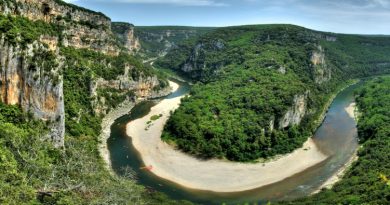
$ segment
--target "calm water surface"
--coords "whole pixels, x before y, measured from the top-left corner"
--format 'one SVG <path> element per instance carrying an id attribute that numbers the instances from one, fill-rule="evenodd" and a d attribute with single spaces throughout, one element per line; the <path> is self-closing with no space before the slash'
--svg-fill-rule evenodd
<path id="1" fill-rule="evenodd" d="M 308 195 L 317 188 L 347 162 L 358 147 L 356 123 L 346 112 L 344 108 L 353 102 L 353 92 L 361 83 L 349 87 L 338 94 L 331 105 L 324 121 L 315 134 L 314 139 L 321 150 L 331 156 L 328 160 L 318 165 L 278 183 L 254 190 L 235 193 L 217 193 L 193 190 L 187 189 L 166 180 L 160 178 L 149 172 L 139 169 L 144 165 L 138 153 L 132 146 L 131 138 L 126 135 L 126 124 L 131 121 L 145 116 L 157 102 L 151 101 L 143 102 L 137 105 L 126 115 L 116 120 L 111 129 L 111 135 L 108 141 L 108 146 L 111 156 L 112 166 L 115 172 L 120 175 L 131 172 L 133 178 L 137 179 L 138 183 L 157 191 L 163 192 L 173 199 L 186 200 L 203 204 L 234 204 L 246 202 L 254 202 L 261 203 L 270 200 L 288 200 Z M 187 94 L 190 88 L 188 84 L 180 82 L 176 82 L 180 84 L 180 89 L 165 98 L 171 98 Z"/>

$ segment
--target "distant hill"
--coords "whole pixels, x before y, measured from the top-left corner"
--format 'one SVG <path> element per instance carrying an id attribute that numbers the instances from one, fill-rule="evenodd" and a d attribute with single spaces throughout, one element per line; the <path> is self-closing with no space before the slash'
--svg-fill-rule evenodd
<path id="1" fill-rule="evenodd" d="M 201 36 L 214 29 L 210 27 L 195 27 L 173 26 L 135 26 L 135 35 L 139 38 L 141 46 L 140 54 L 145 57 L 150 58 L 154 58 L 158 57 L 163 56 L 169 51 L 177 46 L 181 42 L 192 38 Z"/>

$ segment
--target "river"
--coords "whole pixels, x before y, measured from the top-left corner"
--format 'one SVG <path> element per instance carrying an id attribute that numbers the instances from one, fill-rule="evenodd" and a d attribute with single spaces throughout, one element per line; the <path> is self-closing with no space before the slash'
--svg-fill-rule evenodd
<path id="1" fill-rule="evenodd" d="M 313 192 L 342 167 L 347 163 L 358 147 L 356 123 L 354 119 L 350 117 L 345 110 L 353 101 L 353 91 L 361 84 L 356 84 L 345 89 L 338 94 L 331 105 L 322 124 L 317 130 L 313 138 L 318 147 L 325 153 L 331 156 L 329 159 L 318 165 L 282 181 L 265 187 L 249 191 L 233 193 L 219 193 L 200 191 L 187 189 L 168 181 L 158 177 L 147 171 L 139 168 L 144 166 L 139 154 L 132 145 L 131 138 L 126 135 L 126 125 L 131 121 L 147 115 L 151 108 L 156 105 L 157 101 L 146 101 L 138 104 L 126 115 L 116 120 L 111 127 L 111 135 L 107 142 L 113 169 L 117 174 L 122 175 L 130 173 L 130 176 L 140 184 L 153 190 L 165 193 L 172 199 L 187 200 L 202 204 L 219 204 L 223 203 L 232 204 L 247 202 L 256 202 L 261 203 L 270 200 L 289 200 L 305 196 Z M 181 88 L 165 98 L 171 98 L 187 94 L 190 88 L 189 84 L 178 82 Z"/>

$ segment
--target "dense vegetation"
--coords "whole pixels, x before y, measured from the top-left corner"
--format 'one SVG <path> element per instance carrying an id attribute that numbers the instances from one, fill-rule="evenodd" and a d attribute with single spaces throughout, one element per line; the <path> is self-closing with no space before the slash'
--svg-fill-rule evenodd
<path id="1" fill-rule="evenodd" d="M 372 205 L 376 204 L 380 205 L 389 203 L 390 199 L 390 128 L 390 77 L 381 77 L 374 80 L 370 80 L 365 86 L 356 92 L 357 97 L 356 99 L 360 114 L 358 125 L 358 136 L 360 141 L 361 147 L 358 153 L 359 158 L 348 171 L 341 181 L 329 190 L 326 189 L 314 196 L 291 202 L 286 202 L 281 204 L 316 204 L 320 205 L 335 204 L 368 204 Z"/>
<path id="2" fill-rule="evenodd" d="M 60 5 L 68 7 L 70 7 L 74 13 L 76 11 L 81 11 L 85 12 L 90 13 L 101 16 L 107 19 L 108 20 L 109 20 L 111 19 L 104 14 L 103 13 L 94 11 L 83 7 L 77 6 L 78 5 L 68 3 L 62 0 L 53 0 Z"/>
<path id="3" fill-rule="evenodd" d="M 326 34 L 315 32 L 294 26 L 281 25 L 277 26 L 253 26 L 220 29 L 197 40 L 190 40 L 175 49 L 164 59 L 159 62 L 159 66 L 179 70 L 188 62 L 194 69 L 188 75 L 201 83 L 195 85 L 190 98 L 184 99 L 182 107 L 176 111 L 166 128 L 163 138 L 176 144 L 184 150 L 202 157 L 217 157 L 240 161 L 246 161 L 288 152 L 302 144 L 316 127 L 314 120 L 318 118 L 330 94 L 346 79 L 387 72 L 390 66 L 389 53 L 390 38 Z M 23 112 L 19 107 L 0 104 L 0 204 L 186 204 L 182 202 L 167 201 L 166 196 L 148 191 L 125 177 L 111 175 L 100 158 L 98 148 L 102 117 L 94 113 L 89 89 L 91 81 L 96 78 L 111 80 L 124 73 L 124 64 L 133 65 L 129 78 L 134 79 L 159 74 L 130 55 L 123 54 L 113 57 L 90 51 L 61 47 L 60 53 L 66 62 L 63 71 L 66 113 L 66 137 L 64 150 L 55 148 L 45 138 L 49 122 L 34 120 L 31 114 Z M 311 204 L 315 202 L 326 204 L 332 203 L 353 204 L 371 203 L 384 204 L 389 200 L 389 142 L 388 138 L 389 77 L 372 82 L 358 93 L 358 104 L 364 114 L 359 123 L 359 135 L 364 146 L 359 153 L 360 159 L 348 173 L 344 180 L 335 187 L 311 198 L 299 200 L 291 203 Z M 41 21 L 33 22 L 21 17 L 0 16 L 0 32 L 9 43 L 23 47 L 39 39 L 42 34 L 60 37 L 63 27 Z M 300 126 L 291 126 L 279 130 L 277 121 L 291 105 L 296 94 L 303 94 L 310 90 L 307 102 L 309 111 Z M 323 46 L 327 57 L 327 68 L 332 70 L 333 80 L 322 84 L 315 84 L 314 68 L 310 61 L 310 57 L 319 44 Z M 98 95 L 108 97 L 107 106 L 113 109 L 120 101 L 132 96 L 133 92 L 123 92 L 113 89 L 99 89 Z M 153 38 L 159 35 L 151 34 L 151 39 L 141 39 L 152 58 L 168 48 Z M 30 60 L 45 63 L 35 65 L 49 69 L 53 65 L 51 53 L 43 53 L 43 58 Z M 175 44 L 183 39 L 187 39 L 186 35 L 174 35 L 167 41 Z M 148 33 L 157 33 L 166 28 L 139 28 Z M 337 36 L 337 41 L 326 41 L 326 35 Z M 207 28 L 200 31 L 196 36 L 209 32 Z M 275 119 L 275 130 L 268 124 Z M 171 27 L 167 30 L 188 30 Z M 193 54 L 199 44 L 198 55 Z M 55 0 L 63 5 L 69 5 L 59 0 Z M 166 86 L 164 79 L 159 85 Z M 93 27 L 87 22 L 78 22 Z M 0 1 L 0 5 L 9 1 Z M 72 9 L 82 9 L 76 6 Z"/>
<path id="4" fill-rule="evenodd" d="M 294 93 L 304 93 L 306 87 L 295 74 L 280 75 L 269 70 L 232 68 L 233 70 L 220 81 L 194 86 L 191 92 L 191 96 L 184 99 L 181 107 L 174 114 L 168 123 L 162 139 L 174 142 L 185 151 L 205 158 L 216 157 L 239 161 L 255 160 L 261 157 L 290 152 L 306 140 L 310 132 L 300 135 L 299 127 L 293 126 L 289 127 L 287 132 L 281 132 L 277 130 L 272 130 L 269 126 L 271 120 L 277 119 L 284 115 L 284 111 L 291 105 L 284 102 L 293 102 Z M 278 91 L 277 93 L 267 92 L 266 91 Z"/>
<path id="5" fill-rule="evenodd" d="M 97 137 L 100 131 L 101 116 L 96 116 L 93 111 L 93 107 L 91 101 L 93 100 L 90 96 L 90 87 L 91 83 L 94 79 L 101 78 L 108 80 L 114 80 L 119 76 L 124 74 L 126 65 L 130 67 L 128 75 L 129 79 L 136 81 L 142 78 L 155 75 L 161 75 L 156 71 L 141 63 L 133 57 L 127 54 L 121 54 L 115 57 L 106 55 L 92 51 L 86 50 L 79 50 L 71 48 L 61 48 L 61 54 L 67 59 L 64 69 L 64 89 L 66 112 L 66 127 L 68 132 L 73 135 L 78 136 L 82 134 Z M 115 108 L 121 102 L 127 98 L 131 98 L 135 96 L 133 92 L 126 90 L 108 89 L 100 89 L 97 91 L 99 96 L 105 96 L 107 99 L 106 106 L 109 108 Z M 168 85 L 167 81 L 160 77 L 160 86 L 164 87 Z"/>
<path id="6" fill-rule="evenodd" d="M 199 83 L 192 88 L 191 97 L 184 99 L 182 105 L 169 120 L 165 128 L 163 139 L 189 153 L 202 157 L 210 158 L 215 157 L 238 161 L 250 161 L 290 152 L 300 146 L 314 131 L 324 107 L 332 94 L 349 79 L 387 71 L 389 66 L 377 69 L 366 69 L 376 63 L 390 62 L 390 58 L 386 52 L 390 52 L 390 39 L 378 38 L 379 45 L 366 46 L 365 42 L 376 42 L 377 39 L 321 33 L 290 25 L 263 25 L 222 28 L 196 39 L 187 41 L 157 62 L 157 66 L 164 68 L 171 68 L 187 75 Z M 293 105 L 294 97 L 307 95 L 305 116 L 299 126 L 290 122 L 288 127 L 281 126 L 281 119 Z M 324 55 L 325 63 L 315 64 L 314 53 L 319 63 Z M 349 46 L 353 48 L 346 51 Z"/>
<path id="7" fill-rule="evenodd" d="M 63 149 L 55 148 L 46 136 L 50 122 L 34 120 L 31 114 L 22 111 L 20 107 L 0 104 L 0 204 L 126 204 L 163 204 L 168 202 L 167 197 L 158 193 L 151 193 L 143 187 L 136 185 L 136 181 L 123 177 L 111 175 L 105 167 L 105 163 L 100 158 L 98 150 L 102 116 L 95 115 L 92 109 L 89 87 L 92 79 L 101 77 L 106 80 L 116 79 L 117 75 L 123 75 L 126 63 L 131 66 L 128 78 L 136 80 L 140 78 L 159 74 L 150 67 L 143 65 L 140 61 L 129 55 L 123 54 L 116 57 L 104 55 L 93 51 L 61 47 L 60 52 L 61 57 L 64 61 L 63 70 L 58 72 L 64 77 L 64 91 L 66 118 L 66 134 L 65 145 Z M 39 39 L 40 35 L 47 34 L 53 36 L 61 35 L 61 27 L 38 21 L 33 22 L 21 17 L 0 16 L 0 34 L 5 36 L 6 41 L 15 45 L 27 45 Z M 32 66 L 28 69 L 42 68 L 50 70 L 58 66 L 58 61 L 54 53 L 37 50 L 37 58 L 29 59 Z M 108 95 L 117 101 L 108 101 L 108 107 L 114 107 L 124 99 L 122 95 L 131 96 L 132 92 L 124 92 L 110 89 L 97 91 L 99 95 Z M 161 86 L 166 86 L 166 81 L 161 78 Z M 177 204 L 185 204 L 185 202 L 177 202 Z M 56 65 L 51 64 L 54 59 Z"/>
<path id="8" fill-rule="evenodd" d="M 23 46 L 23 47 L 39 39 L 41 35 L 45 34 L 53 36 L 56 36 L 61 33 L 62 27 L 58 25 L 52 24 L 48 24 L 43 21 L 38 21 L 30 22 L 27 18 L 19 17 L 6 16 L 0 15 L 0 33 L 4 35 L 5 40 L 9 43 L 13 45 L 17 44 Z"/>
<path id="9" fill-rule="evenodd" d="M 0 104 L 0 170 L 0 204 L 13 204 L 17 205 L 26 204 L 166 204 L 168 200 L 165 196 L 158 193 L 150 193 L 140 186 L 136 185 L 134 181 L 127 178 L 112 175 L 105 169 L 105 165 L 100 158 L 97 150 L 98 140 L 95 136 L 83 134 L 77 137 L 68 135 L 65 141 L 65 150 L 55 148 L 49 140 L 45 141 L 46 126 L 44 122 L 32 119 L 31 115 L 24 113 L 19 107 Z M 169 202 L 169 204 L 186 204 L 186 202 Z"/>
<path id="10" fill-rule="evenodd" d="M 214 29 L 215 28 L 203 27 L 194 27 L 172 26 L 137 26 L 135 29 L 135 34 L 137 38 L 139 38 L 141 45 L 141 50 L 139 53 L 146 58 L 154 58 L 159 57 L 178 45 L 182 41 L 193 38 L 198 37 Z"/>

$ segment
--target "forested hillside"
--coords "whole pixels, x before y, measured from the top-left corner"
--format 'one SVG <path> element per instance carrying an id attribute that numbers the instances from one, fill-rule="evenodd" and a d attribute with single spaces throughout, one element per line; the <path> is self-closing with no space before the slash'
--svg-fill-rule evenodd
<path id="1" fill-rule="evenodd" d="M 260 25 L 222 28 L 196 39 L 190 40 L 182 44 L 156 63 L 159 67 L 172 69 L 181 72 L 198 82 L 191 91 L 191 97 L 184 99 L 181 107 L 172 115 L 165 128 L 163 139 L 189 153 L 206 158 L 218 157 L 236 161 L 249 161 L 281 154 L 288 153 L 301 146 L 316 128 L 324 107 L 333 94 L 350 79 L 370 75 L 389 72 L 390 64 L 390 37 L 370 37 L 324 33 L 290 25 Z"/>
<path id="2" fill-rule="evenodd" d="M 195 27 L 173 26 L 136 26 L 135 29 L 135 36 L 139 39 L 141 46 L 139 53 L 145 58 L 149 59 L 163 56 L 180 43 L 186 40 L 198 37 L 214 29 L 215 28 L 201 27 Z"/>
<path id="3" fill-rule="evenodd" d="M 332 189 L 323 191 L 313 196 L 291 202 L 280 203 L 283 204 L 316 204 L 320 205 L 335 204 L 376 204 L 380 205 L 389 203 L 390 199 L 390 166 L 389 168 L 390 160 L 390 77 L 381 77 L 365 83 L 367 84 L 356 92 L 356 99 L 360 114 L 358 124 L 358 136 L 360 141 L 361 147 L 358 153 L 359 159 L 352 166 L 340 182 L 335 185 Z"/>
<path id="4" fill-rule="evenodd" d="M 0 66 L 0 170 L 0 204 L 148 204 L 152 203 L 159 204 L 166 202 L 166 198 L 156 193 L 147 192 L 144 187 L 136 185 L 135 181 L 116 176 L 110 174 L 99 154 L 98 147 L 100 142 L 101 122 L 104 115 L 125 101 L 132 101 L 139 97 L 151 97 L 164 95 L 169 92 L 167 81 L 161 74 L 124 50 L 117 49 L 113 51 L 109 50 L 119 43 L 104 39 L 112 34 L 108 26 L 109 19 L 102 14 L 68 4 L 58 0 L 28 1 L 23 3 L 12 0 L 0 1 Z M 53 132 L 53 126 L 64 133 Z M 51 13 L 60 10 L 57 17 Z M 56 135 L 55 142 L 50 134 Z M 66 19 L 60 16 L 67 14 Z"/>

